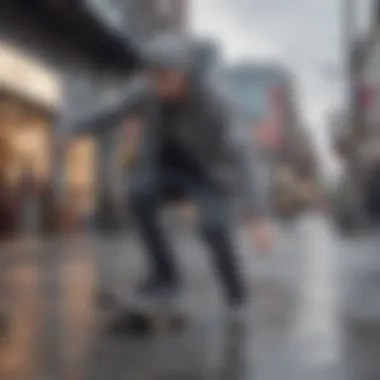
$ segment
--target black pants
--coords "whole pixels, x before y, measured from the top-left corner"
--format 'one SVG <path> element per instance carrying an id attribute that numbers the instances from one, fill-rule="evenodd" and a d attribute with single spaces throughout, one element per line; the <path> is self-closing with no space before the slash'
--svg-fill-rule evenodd
<path id="1" fill-rule="evenodd" d="M 244 297 L 243 282 L 239 272 L 237 259 L 235 255 L 233 243 L 232 201 L 229 195 L 204 179 L 187 174 L 183 171 L 166 167 L 162 167 L 154 173 L 136 172 L 131 177 L 130 197 L 131 203 L 141 235 L 145 244 L 149 259 L 152 264 L 153 275 L 163 280 L 178 281 L 178 274 L 170 244 L 165 237 L 158 220 L 158 213 L 161 207 L 170 195 L 180 193 L 195 200 L 198 204 L 200 215 L 200 230 L 203 238 L 210 248 L 213 255 L 214 266 L 222 282 L 225 294 L 229 301 L 242 301 Z"/>

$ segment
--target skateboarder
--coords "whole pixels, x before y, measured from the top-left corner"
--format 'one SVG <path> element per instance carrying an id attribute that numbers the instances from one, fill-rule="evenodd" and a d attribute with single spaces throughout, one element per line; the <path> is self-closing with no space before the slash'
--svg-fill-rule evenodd
<path id="1" fill-rule="evenodd" d="M 252 167 L 254 159 L 251 146 L 243 141 L 238 142 L 233 136 L 233 129 L 237 127 L 230 105 L 218 90 L 204 78 L 200 79 L 194 73 L 193 43 L 182 37 L 168 34 L 156 37 L 145 50 L 145 68 L 132 79 L 119 103 L 104 110 L 100 110 L 79 122 L 72 128 L 77 134 L 101 132 L 123 122 L 127 117 L 137 115 L 142 119 L 143 125 L 135 164 L 130 173 L 130 199 L 139 231 L 143 239 L 151 265 L 151 276 L 138 288 L 141 293 L 150 297 L 177 291 L 180 287 L 180 280 L 169 243 L 166 239 L 156 215 L 169 195 L 182 194 L 194 199 L 199 207 L 201 233 L 213 254 L 215 268 L 222 282 L 227 302 L 234 309 L 244 304 L 246 296 L 241 274 L 239 270 L 233 239 L 234 222 L 233 213 L 233 196 L 237 190 L 242 190 L 245 218 L 251 229 L 255 241 L 263 249 L 269 243 L 268 210 L 266 194 L 260 193 L 254 181 Z M 62 143 L 62 148 L 67 149 L 69 141 Z"/>

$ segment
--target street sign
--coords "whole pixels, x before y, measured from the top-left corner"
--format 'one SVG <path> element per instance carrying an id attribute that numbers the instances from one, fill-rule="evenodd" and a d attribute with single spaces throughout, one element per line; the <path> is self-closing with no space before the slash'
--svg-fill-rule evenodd
<path id="1" fill-rule="evenodd" d="M 276 151 L 281 148 L 282 142 L 282 127 L 284 114 L 283 111 L 283 93 L 282 89 L 277 86 L 273 86 L 268 93 L 269 102 L 268 113 L 258 127 L 255 128 L 255 138 L 256 140 L 262 148 Z"/>

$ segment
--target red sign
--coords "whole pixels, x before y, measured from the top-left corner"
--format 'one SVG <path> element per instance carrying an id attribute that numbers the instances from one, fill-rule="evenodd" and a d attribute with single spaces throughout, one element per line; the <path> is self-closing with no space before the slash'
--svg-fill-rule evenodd
<path id="1" fill-rule="evenodd" d="M 357 93 L 359 103 L 362 107 L 367 108 L 371 107 L 374 103 L 375 96 L 375 92 L 372 86 L 365 84 L 363 84 L 358 86 Z"/>
<path id="2" fill-rule="evenodd" d="M 277 86 L 269 90 L 268 99 L 269 97 L 269 111 L 260 125 L 255 127 L 255 139 L 259 142 L 260 146 L 266 149 L 274 150 L 278 150 L 282 143 L 282 126 L 284 113 L 283 112 L 283 89 Z"/>

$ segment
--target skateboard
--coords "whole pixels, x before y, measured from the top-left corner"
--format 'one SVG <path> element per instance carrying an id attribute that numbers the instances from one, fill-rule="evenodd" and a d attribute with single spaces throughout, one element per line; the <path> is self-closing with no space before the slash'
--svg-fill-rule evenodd
<path id="1" fill-rule="evenodd" d="M 181 332 L 189 323 L 189 315 L 185 310 L 177 305 L 171 305 L 167 303 L 153 302 L 140 299 L 138 297 L 122 302 L 115 296 L 112 301 L 112 306 L 108 304 L 106 320 L 106 327 L 109 333 L 118 335 L 122 334 L 135 335 L 155 335 L 165 333 Z"/>

